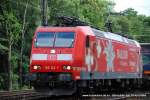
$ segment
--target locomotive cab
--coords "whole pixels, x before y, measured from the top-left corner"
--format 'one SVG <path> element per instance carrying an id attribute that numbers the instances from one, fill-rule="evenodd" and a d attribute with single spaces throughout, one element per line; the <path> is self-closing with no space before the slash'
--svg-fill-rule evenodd
<path id="1" fill-rule="evenodd" d="M 72 80 L 76 80 L 80 79 L 80 71 L 82 70 L 81 68 L 84 64 L 84 58 L 85 50 L 82 48 L 85 48 L 86 41 L 84 31 L 82 34 L 80 27 L 41 27 L 36 30 L 32 43 L 32 48 L 30 60 L 30 71 L 32 74 L 32 82 L 37 85 L 38 84 L 44 83 L 48 84 L 56 82 L 61 83 L 68 81 L 66 82 L 72 82 Z"/>

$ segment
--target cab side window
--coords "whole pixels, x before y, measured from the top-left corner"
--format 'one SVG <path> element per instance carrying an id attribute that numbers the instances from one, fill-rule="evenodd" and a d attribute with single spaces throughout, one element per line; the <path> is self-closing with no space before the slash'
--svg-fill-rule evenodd
<path id="1" fill-rule="evenodd" d="M 86 36 L 86 48 L 89 48 L 90 47 L 90 43 L 89 36 Z"/>

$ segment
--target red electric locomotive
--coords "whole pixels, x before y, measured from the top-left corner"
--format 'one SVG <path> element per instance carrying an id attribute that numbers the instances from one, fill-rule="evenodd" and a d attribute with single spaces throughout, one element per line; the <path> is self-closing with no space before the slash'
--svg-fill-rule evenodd
<path id="1" fill-rule="evenodd" d="M 101 30 L 94 29 L 88 26 L 64 27 L 49 27 L 44 26 L 37 29 L 33 38 L 31 55 L 30 62 L 30 71 L 32 74 L 31 81 L 35 89 L 47 89 L 64 88 L 69 87 L 73 88 L 75 87 L 79 88 L 84 87 L 89 87 L 89 85 L 95 87 L 99 86 L 99 88 L 107 84 L 110 85 L 115 85 L 120 86 L 128 84 L 134 80 L 142 78 L 142 69 L 141 58 L 140 47 L 139 43 L 134 40 L 129 39 L 113 33 L 100 31 Z M 92 80 L 92 85 L 91 83 Z"/>

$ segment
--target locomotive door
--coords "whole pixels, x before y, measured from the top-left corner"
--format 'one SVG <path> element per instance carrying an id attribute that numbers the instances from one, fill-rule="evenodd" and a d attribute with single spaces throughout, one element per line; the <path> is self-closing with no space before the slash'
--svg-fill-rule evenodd
<path id="1" fill-rule="evenodd" d="M 86 62 L 87 70 L 89 74 L 90 79 L 91 79 L 94 72 L 95 66 L 95 60 L 93 59 L 95 59 L 94 55 L 95 55 L 94 45 L 95 45 L 94 37 L 90 36 L 87 36 L 86 39 Z"/>

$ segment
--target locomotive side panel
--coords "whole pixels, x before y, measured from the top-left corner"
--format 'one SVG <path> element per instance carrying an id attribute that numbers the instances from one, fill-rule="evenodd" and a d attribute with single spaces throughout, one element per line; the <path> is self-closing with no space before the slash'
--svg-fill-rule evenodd
<path id="1" fill-rule="evenodd" d="M 126 72 L 130 72 L 130 70 L 127 71 L 128 68 L 129 70 L 128 61 L 129 57 L 128 56 L 128 45 L 124 45 L 124 44 L 117 42 L 119 43 L 113 43 L 115 51 L 115 56 L 116 56 L 114 61 L 115 67 L 115 72 L 122 73 Z"/>
<path id="2" fill-rule="evenodd" d="M 131 78 L 141 78 L 141 71 L 139 70 L 141 66 L 140 66 L 141 64 L 139 63 L 140 59 L 140 54 L 139 50 L 140 48 L 135 45 L 137 44 L 132 45 L 127 43 L 125 43 L 118 41 L 112 40 L 110 39 L 97 37 L 96 42 L 97 40 L 96 46 L 92 47 L 96 50 L 93 52 L 94 56 L 94 62 L 95 67 L 92 72 L 93 74 L 93 78 L 96 79 L 113 79 L 122 78 L 126 79 Z"/>

